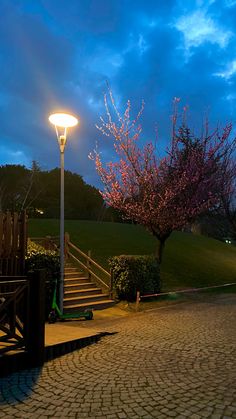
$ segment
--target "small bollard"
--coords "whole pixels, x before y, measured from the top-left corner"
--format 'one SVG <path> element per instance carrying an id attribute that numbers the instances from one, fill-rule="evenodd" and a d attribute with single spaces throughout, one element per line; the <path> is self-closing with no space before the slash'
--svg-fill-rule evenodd
<path id="1" fill-rule="evenodd" d="M 136 297 L 136 301 L 135 310 L 137 312 L 139 308 L 140 296 L 140 291 L 137 291 Z"/>

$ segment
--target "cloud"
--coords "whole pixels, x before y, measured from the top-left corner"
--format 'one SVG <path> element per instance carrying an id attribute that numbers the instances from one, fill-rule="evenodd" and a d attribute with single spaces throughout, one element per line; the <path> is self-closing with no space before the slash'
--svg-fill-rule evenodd
<path id="1" fill-rule="evenodd" d="M 0 91 L 0 119 L 2 139 L 2 160 L 24 162 L 36 159 L 43 168 L 48 169 L 59 165 L 59 151 L 54 132 L 47 119 L 49 113 L 62 108 L 79 116 L 81 120 L 80 127 L 70 132 L 65 156 L 66 168 L 77 171 L 92 183 L 98 182 L 92 163 L 86 158 L 98 140 L 105 159 L 113 158 L 112 143 L 102 139 L 94 124 L 99 123 L 99 116 L 105 113 L 103 96 L 109 82 L 119 107 L 124 110 L 127 99 L 131 99 L 133 116 L 139 110 L 142 98 L 146 103 L 143 119 L 143 141 L 154 138 L 156 122 L 158 126 L 161 150 L 165 148 L 169 137 L 173 96 L 181 97 L 181 105 L 189 104 L 192 123 L 200 128 L 204 114 L 209 107 L 212 121 L 232 119 L 236 103 L 235 82 L 235 49 L 234 22 L 236 14 L 236 6 L 233 0 L 212 1 L 174 0 L 131 0 L 91 0 L 79 2 L 75 0 L 40 0 L 33 2 L 1 0 L 2 12 L 0 18 L 0 58 L 1 68 Z"/>
<path id="2" fill-rule="evenodd" d="M 228 81 L 233 76 L 236 74 L 236 60 L 233 60 L 225 66 L 224 70 L 223 70 L 219 72 L 215 73 L 216 76 L 221 77 L 227 80 Z"/>
<path id="3" fill-rule="evenodd" d="M 184 46 L 187 52 L 194 47 L 198 47 L 202 44 L 208 42 L 213 44 L 217 44 L 221 48 L 226 47 L 229 41 L 233 34 L 230 30 L 222 28 L 212 17 L 208 16 L 205 11 L 200 9 L 189 14 L 180 16 L 175 22 L 174 27 L 180 31 L 183 35 L 184 39 Z"/>

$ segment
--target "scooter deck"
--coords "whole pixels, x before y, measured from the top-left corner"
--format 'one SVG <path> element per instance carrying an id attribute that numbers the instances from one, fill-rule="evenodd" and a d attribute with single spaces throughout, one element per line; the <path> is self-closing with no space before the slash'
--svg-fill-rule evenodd
<path id="1" fill-rule="evenodd" d="M 59 316 L 59 319 L 70 319 L 83 317 L 87 319 L 92 319 L 93 315 L 92 311 L 87 311 L 89 312 L 72 313 L 64 314 Z"/>

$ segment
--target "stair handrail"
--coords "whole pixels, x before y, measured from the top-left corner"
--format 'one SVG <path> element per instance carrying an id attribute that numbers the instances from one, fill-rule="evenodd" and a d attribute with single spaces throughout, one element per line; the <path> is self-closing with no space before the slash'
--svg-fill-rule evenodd
<path id="1" fill-rule="evenodd" d="M 69 232 L 68 234 L 66 231 L 65 236 L 64 245 L 65 259 L 70 257 L 76 261 L 88 275 L 90 278 L 93 277 L 104 287 L 109 290 L 110 296 L 112 298 L 112 274 L 105 269 L 91 257 L 91 251 L 88 251 L 88 255 L 80 249 L 74 244 L 70 240 Z M 47 247 L 48 243 L 50 244 L 54 244 L 58 250 L 58 242 L 59 236 L 47 236 L 45 237 L 31 237 L 31 240 L 39 243 L 40 241 L 43 246 Z M 108 283 L 104 282 L 92 269 L 92 266 L 97 268 L 101 272 L 108 278 Z M 85 258 L 87 264 L 85 264 L 69 250 L 72 249 L 74 250 L 81 256 Z"/>
<path id="2" fill-rule="evenodd" d="M 90 275 L 94 277 L 105 287 L 110 290 L 110 286 L 107 284 L 98 276 L 90 269 L 85 266 L 87 265 L 85 265 L 71 253 L 69 251 L 69 256 L 71 256 L 75 261 L 79 263 L 82 268 L 86 270 Z"/>
<path id="3" fill-rule="evenodd" d="M 88 254 L 87 254 L 80 249 L 74 244 L 70 241 L 69 234 L 65 232 L 65 257 L 71 257 L 78 262 L 81 267 L 88 273 L 89 277 L 93 277 L 101 284 L 107 289 L 108 289 L 111 295 L 112 292 L 112 277 L 111 273 L 106 270 L 91 257 L 91 253 L 89 250 Z M 102 280 L 100 276 L 99 276 L 93 271 L 92 267 L 95 267 L 101 272 L 108 278 L 109 284 L 108 284 Z M 71 249 L 72 249 L 76 251 L 80 256 L 84 257 L 86 261 L 86 265 L 73 254 L 70 250 Z"/>
<path id="4" fill-rule="evenodd" d="M 90 262 L 103 272 L 105 274 L 108 276 L 110 276 L 110 273 L 107 271 L 100 265 L 94 260 L 92 258 L 82 251 L 76 246 L 71 242 L 69 242 L 68 245 L 73 248 L 84 257 L 86 258 L 86 260 Z"/>

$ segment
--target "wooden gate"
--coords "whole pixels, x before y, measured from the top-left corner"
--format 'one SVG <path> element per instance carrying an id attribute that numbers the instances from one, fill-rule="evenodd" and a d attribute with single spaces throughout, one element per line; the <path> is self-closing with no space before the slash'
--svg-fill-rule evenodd
<path id="1" fill-rule="evenodd" d="M 22 276 L 14 277 L 5 276 L 0 277 L 0 377 L 11 372 L 24 368 L 43 365 L 44 359 L 45 319 L 45 271 L 39 270 L 30 273 L 27 277 Z"/>
<path id="2" fill-rule="evenodd" d="M 27 346 L 28 338 L 29 312 L 29 281 L 23 277 L 1 277 L 0 280 L 0 355 L 6 352 L 22 348 Z"/>
<path id="3" fill-rule="evenodd" d="M 25 211 L 19 214 L 15 212 L 13 213 L 7 211 L 6 213 L 0 212 L 0 276 L 5 275 L 5 276 L 22 275 L 24 274 L 25 266 L 25 257 L 27 245 L 27 217 Z"/>

